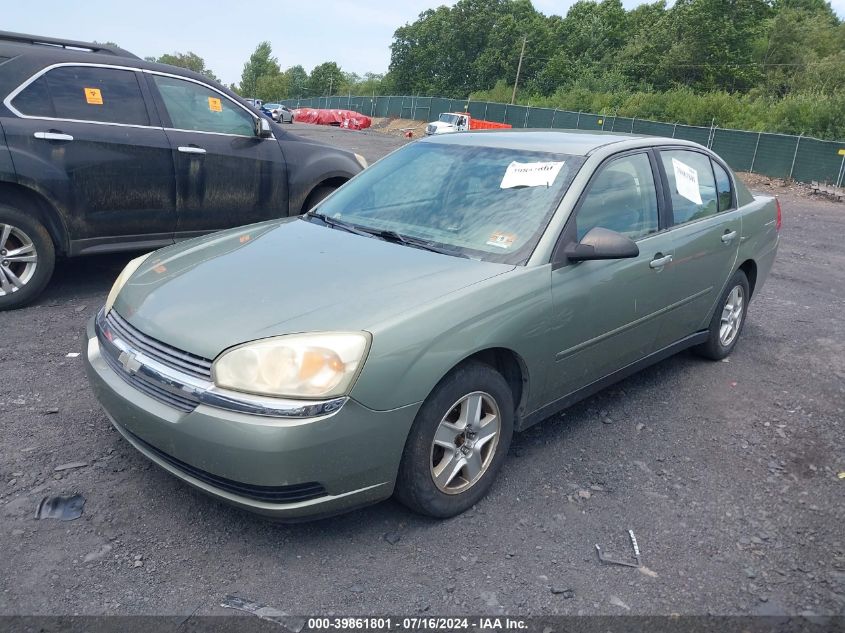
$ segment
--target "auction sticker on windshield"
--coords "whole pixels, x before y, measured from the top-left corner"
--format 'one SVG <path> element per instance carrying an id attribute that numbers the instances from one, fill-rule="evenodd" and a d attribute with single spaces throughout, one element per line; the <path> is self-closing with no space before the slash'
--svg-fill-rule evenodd
<path id="1" fill-rule="evenodd" d="M 700 194 L 698 175 L 695 169 L 672 157 L 673 168 L 675 177 L 676 188 L 679 195 L 699 205 L 703 204 Z"/>
<path id="2" fill-rule="evenodd" d="M 501 189 L 521 187 L 551 186 L 564 165 L 566 161 L 552 162 L 540 162 L 522 163 L 514 161 L 509 164 L 504 175 L 500 185 Z"/>
<path id="3" fill-rule="evenodd" d="M 495 231 L 490 237 L 486 243 L 486 245 L 493 246 L 505 249 L 510 248 L 516 240 L 516 235 L 506 233 L 499 231 Z"/>

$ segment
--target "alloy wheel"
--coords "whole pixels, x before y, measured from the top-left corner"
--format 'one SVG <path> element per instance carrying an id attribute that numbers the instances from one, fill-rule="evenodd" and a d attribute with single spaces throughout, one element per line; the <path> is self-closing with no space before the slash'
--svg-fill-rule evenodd
<path id="1" fill-rule="evenodd" d="M 744 292 L 742 286 L 738 285 L 729 293 L 723 309 L 720 322 L 719 338 L 720 342 L 723 347 L 729 347 L 737 337 L 742 320 L 744 305 Z"/>
<path id="2" fill-rule="evenodd" d="M 466 395 L 453 405 L 439 423 L 435 433 L 431 451 L 430 469 L 433 480 L 439 490 L 447 494 L 458 494 L 466 491 L 480 480 L 489 467 L 495 455 L 500 433 L 501 417 L 498 405 L 490 394 L 478 391 Z"/>
<path id="3" fill-rule="evenodd" d="M 34 276 L 38 263 L 38 255 L 32 239 L 23 230 L 10 224 L 0 224 L 0 296 L 6 296 L 23 288 Z"/>

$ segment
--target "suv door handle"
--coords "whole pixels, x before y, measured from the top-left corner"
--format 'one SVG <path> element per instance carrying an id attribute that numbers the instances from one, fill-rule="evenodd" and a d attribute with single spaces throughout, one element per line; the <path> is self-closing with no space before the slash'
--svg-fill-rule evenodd
<path id="1" fill-rule="evenodd" d="M 658 269 L 662 268 L 667 264 L 671 262 L 673 258 L 671 254 L 656 258 L 650 261 L 649 266 L 653 269 Z"/>
<path id="2" fill-rule="evenodd" d="M 51 140 L 60 141 L 67 141 L 65 142 L 73 141 L 74 137 L 71 135 L 58 132 L 35 132 L 33 136 L 37 139 Z"/>
<path id="3" fill-rule="evenodd" d="M 199 155 L 206 154 L 206 149 L 194 146 L 179 146 L 178 149 L 179 152 L 191 154 L 197 154 Z"/>
<path id="4" fill-rule="evenodd" d="M 721 237 L 721 241 L 726 244 L 730 244 L 737 235 L 737 231 L 733 230 L 725 233 Z"/>

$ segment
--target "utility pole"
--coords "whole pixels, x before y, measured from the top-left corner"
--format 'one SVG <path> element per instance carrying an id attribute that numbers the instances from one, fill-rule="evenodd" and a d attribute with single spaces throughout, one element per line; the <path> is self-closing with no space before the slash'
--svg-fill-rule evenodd
<path id="1" fill-rule="evenodd" d="M 331 96 L 332 92 L 332 90 L 333 76 L 330 76 L 329 92 L 329 96 Z"/>
<path id="2" fill-rule="evenodd" d="M 515 81 L 513 89 L 511 101 L 510 103 L 514 104 L 517 88 L 522 63 L 526 45 L 527 41 L 527 36 L 528 35 L 524 36 L 520 55 L 518 65 Z"/>

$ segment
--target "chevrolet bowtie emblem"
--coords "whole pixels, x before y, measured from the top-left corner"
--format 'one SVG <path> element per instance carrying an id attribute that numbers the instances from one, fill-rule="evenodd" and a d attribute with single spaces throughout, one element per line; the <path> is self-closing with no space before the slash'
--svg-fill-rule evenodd
<path id="1" fill-rule="evenodd" d="M 141 367 L 141 364 L 133 354 L 125 351 L 124 351 L 119 354 L 118 360 L 126 372 L 132 375 L 136 374 Z"/>

